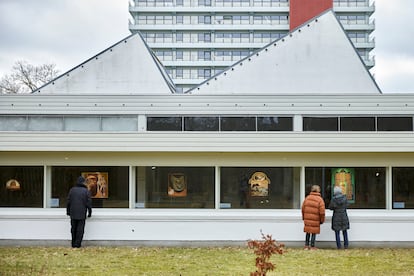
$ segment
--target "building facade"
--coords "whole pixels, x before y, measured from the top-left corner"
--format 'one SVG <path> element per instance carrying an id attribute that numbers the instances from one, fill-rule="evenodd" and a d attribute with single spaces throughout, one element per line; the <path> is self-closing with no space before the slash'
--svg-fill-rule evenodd
<path id="1" fill-rule="evenodd" d="M 307 11 L 313 9 L 314 16 L 332 6 L 335 13 L 364 62 L 367 68 L 372 68 L 375 62 L 370 53 L 375 48 L 375 42 L 371 35 L 375 28 L 375 24 L 371 17 L 375 10 L 374 2 L 370 0 L 315 0 L 309 1 L 289 0 L 135 0 L 130 2 L 129 10 L 132 17 L 129 28 L 132 33 L 140 31 L 146 42 L 166 68 L 177 87 L 177 92 L 184 92 L 221 71 L 241 59 L 260 49 L 265 45 L 284 36 L 296 27 L 311 18 L 307 17 Z"/>
<path id="2" fill-rule="evenodd" d="M 175 94 L 162 67 L 138 33 L 124 39 L 54 80 L 31 95 L 0 95 L 0 244 L 57 242 L 70 244 L 70 223 L 65 210 L 67 194 L 79 175 L 85 176 L 92 194 L 94 211 L 86 226 L 85 243 L 171 244 L 244 244 L 247 240 L 261 237 L 261 231 L 280 241 L 302 245 L 304 237 L 300 206 L 313 184 L 320 184 L 325 204 L 329 203 L 333 186 L 340 186 L 347 195 L 350 205 L 349 210 L 351 247 L 377 245 L 414 246 L 414 94 L 382 94 L 332 11 L 328 11 L 300 26 L 283 38 L 273 42 L 199 85 L 186 94 Z M 335 248 L 335 238 L 330 226 L 331 212 L 327 210 L 327 219 L 318 238 L 321 245 Z M 322 45 L 335 50 L 328 52 Z"/>

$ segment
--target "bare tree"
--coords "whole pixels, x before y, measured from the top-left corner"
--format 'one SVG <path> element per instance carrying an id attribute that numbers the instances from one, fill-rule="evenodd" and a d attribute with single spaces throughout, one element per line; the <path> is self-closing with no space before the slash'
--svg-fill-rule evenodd
<path id="1" fill-rule="evenodd" d="M 7 94 L 30 93 L 56 77 L 59 72 L 56 68 L 56 64 L 44 64 L 37 66 L 30 64 L 26 61 L 17 61 L 12 68 L 12 72 L 9 74 L 2 77 L 0 81 L 0 94 Z"/>

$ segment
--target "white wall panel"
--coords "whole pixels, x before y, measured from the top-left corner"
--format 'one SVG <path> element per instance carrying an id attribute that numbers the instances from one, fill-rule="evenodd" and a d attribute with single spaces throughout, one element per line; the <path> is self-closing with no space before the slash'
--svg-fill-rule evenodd
<path id="1" fill-rule="evenodd" d="M 125 241 L 129 240 L 142 241 L 244 241 L 261 238 L 260 231 L 266 234 L 270 234 L 279 241 L 293 241 L 300 242 L 304 241 L 303 224 L 301 217 L 300 210 L 250 210 L 233 211 L 213 210 L 116 210 L 95 209 L 93 217 L 87 220 L 84 240 L 107 241 Z M 70 220 L 65 214 L 65 209 L 23 209 L 2 209 L 0 213 L 0 240 L 12 240 L 16 239 L 27 240 L 70 240 Z M 414 230 L 414 215 L 410 212 L 399 211 L 365 210 L 348 210 L 351 226 L 349 233 L 351 243 L 356 242 L 414 242 L 414 238 L 412 234 Z M 334 244 L 334 233 L 330 228 L 331 211 L 327 211 L 327 219 L 321 228 L 321 234 L 317 236 L 317 241 L 330 241 Z"/>

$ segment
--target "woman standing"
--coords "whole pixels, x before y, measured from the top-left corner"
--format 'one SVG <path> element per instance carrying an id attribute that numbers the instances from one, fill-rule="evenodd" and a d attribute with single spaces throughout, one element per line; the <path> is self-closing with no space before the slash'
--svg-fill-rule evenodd
<path id="1" fill-rule="evenodd" d="M 304 222 L 304 232 L 306 232 L 305 245 L 305 250 L 312 249 L 316 249 L 315 244 L 316 234 L 320 234 L 320 225 L 324 223 L 325 219 L 325 205 L 320 193 L 320 187 L 317 185 L 312 185 L 310 193 L 305 199 L 302 205 L 302 218 Z"/>
<path id="2" fill-rule="evenodd" d="M 335 232 L 336 244 L 338 249 L 341 249 L 341 245 L 340 232 L 343 231 L 344 244 L 344 248 L 347 249 L 349 245 L 347 230 L 350 228 L 349 220 L 347 214 L 347 208 L 348 202 L 346 196 L 342 193 L 342 189 L 338 186 L 334 186 L 334 194 L 332 199 L 329 205 L 329 209 L 333 210 L 332 223 L 331 229 Z"/>

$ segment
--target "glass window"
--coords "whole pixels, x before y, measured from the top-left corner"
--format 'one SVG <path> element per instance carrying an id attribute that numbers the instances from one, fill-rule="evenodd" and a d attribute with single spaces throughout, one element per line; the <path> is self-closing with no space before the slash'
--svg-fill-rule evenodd
<path id="1" fill-rule="evenodd" d="M 412 131 L 413 129 L 413 122 L 412 117 L 378 117 L 377 120 L 377 125 L 378 123 L 377 130 L 380 131 Z"/>
<path id="2" fill-rule="evenodd" d="M 198 51 L 197 56 L 198 56 L 198 60 L 203 60 L 204 58 L 204 51 Z"/>
<path id="3" fill-rule="evenodd" d="M 211 0 L 198 0 L 198 5 L 201 6 L 211 6 Z"/>
<path id="4" fill-rule="evenodd" d="M 58 116 L 60 117 L 49 116 L 51 117 L 45 116 L 31 116 L 29 117 L 28 130 L 31 131 L 62 131 L 63 129 L 63 117 Z"/>
<path id="5" fill-rule="evenodd" d="M 43 178 L 44 168 L 39 166 L 0 166 L 0 181 L 1 185 L 0 192 L 0 207 L 36 207 L 40 208 L 43 207 L 43 186 L 44 180 Z"/>
<path id="6" fill-rule="evenodd" d="M 115 117 L 102 117 L 102 131 L 137 131 L 138 129 L 138 120 L 137 116 L 129 117 L 113 116 Z"/>
<path id="7" fill-rule="evenodd" d="M 375 117 L 341 117 L 340 120 L 340 130 L 343 131 L 375 131 Z"/>
<path id="8" fill-rule="evenodd" d="M 254 117 L 222 117 L 221 120 L 221 131 L 256 131 L 256 118 Z"/>
<path id="9" fill-rule="evenodd" d="M 274 116 L 270 117 L 258 117 L 257 120 L 257 130 L 260 131 L 292 131 L 293 129 L 293 121 L 292 117 L 285 117 Z"/>
<path id="10" fill-rule="evenodd" d="M 176 33 L 176 41 L 183 41 L 183 33 Z"/>
<path id="11" fill-rule="evenodd" d="M 204 16 L 204 24 L 211 24 L 211 16 Z"/>
<path id="12" fill-rule="evenodd" d="M 26 116 L 0 116 L 0 131 L 26 131 L 28 126 L 27 127 L 28 121 Z"/>
<path id="13" fill-rule="evenodd" d="M 182 118 L 180 117 L 147 117 L 147 130 L 150 131 L 181 131 L 182 129 Z"/>
<path id="14" fill-rule="evenodd" d="M 164 24 L 173 24 L 173 16 L 164 16 Z"/>
<path id="15" fill-rule="evenodd" d="M 177 15 L 176 18 L 176 23 L 178 24 L 182 24 L 183 22 L 183 16 L 181 15 Z"/>
<path id="16" fill-rule="evenodd" d="M 336 117 L 304 117 L 303 120 L 303 130 L 306 131 L 338 131 L 338 118 Z"/>
<path id="17" fill-rule="evenodd" d="M 77 117 L 66 117 L 65 120 L 65 130 L 68 131 L 100 131 L 101 129 L 101 121 L 99 117 L 88 117 L 81 116 Z"/>
<path id="18" fill-rule="evenodd" d="M 403 167 L 399 168 L 392 168 L 392 182 L 393 184 L 392 189 L 393 193 L 392 197 L 393 205 L 393 209 L 414 209 L 414 168 L 410 167 Z"/>
<path id="19" fill-rule="evenodd" d="M 151 166 L 147 167 L 141 167 L 137 168 L 137 207 L 146 208 L 214 208 L 215 188 L 215 174 L 214 167 L 162 167 Z"/>
<path id="20" fill-rule="evenodd" d="M 358 209 L 380 209 L 386 207 L 385 196 L 385 168 L 371 168 L 353 167 L 339 168 L 324 167 L 312 168 L 310 167 L 305 169 L 305 189 L 306 195 L 309 194 L 312 185 L 319 185 L 321 188 L 321 194 L 327 206 L 328 206 L 332 196 L 332 187 L 334 184 L 341 186 L 347 195 L 349 202 L 349 208 Z"/>
<path id="21" fill-rule="evenodd" d="M 299 196 L 300 169 L 289 167 L 222 167 L 220 173 L 221 183 L 220 208 L 245 209 L 243 208 L 260 209 L 296 209 L 300 207 Z"/>
<path id="22" fill-rule="evenodd" d="M 179 78 L 183 78 L 183 69 L 181 68 L 177 68 L 176 71 L 176 77 Z"/>
<path id="23" fill-rule="evenodd" d="M 198 36 L 198 41 L 204 41 L 204 33 L 199 33 Z"/>
<path id="24" fill-rule="evenodd" d="M 187 131 L 218 131 L 219 129 L 219 118 L 217 117 L 184 117 L 184 130 Z"/>
<path id="25" fill-rule="evenodd" d="M 77 178 L 81 175 L 87 179 L 87 185 L 92 197 L 92 208 L 129 208 L 129 167 L 63 167 L 57 166 L 52 168 L 52 202 L 57 205 L 52 207 L 66 208 L 67 195 L 69 191 L 76 183 Z"/>

